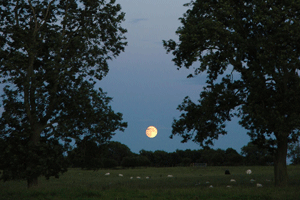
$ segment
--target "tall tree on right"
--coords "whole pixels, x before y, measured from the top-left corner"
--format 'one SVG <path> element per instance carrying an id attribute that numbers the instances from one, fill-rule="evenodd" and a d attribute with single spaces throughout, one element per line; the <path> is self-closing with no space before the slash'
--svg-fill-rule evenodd
<path id="1" fill-rule="evenodd" d="M 299 75 L 300 63 L 300 1 L 294 0 L 283 1 L 275 0 L 242 0 L 238 1 L 234 0 L 194 0 L 184 6 L 190 7 L 180 20 L 182 24 L 176 32 L 179 37 L 179 42 L 173 40 L 163 41 L 167 53 L 172 52 L 174 56 L 173 60 L 178 69 L 182 67 L 188 68 L 194 67 L 194 72 L 189 77 L 203 73 L 207 73 L 207 84 L 204 88 L 197 103 L 192 102 L 187 96 L 178 108 L 182 113 L 179 119 L 175 119 L 172 125 L 173 129 L 171 137 L 178 134 L 183 138 L 182 142 L 192 140 L 204 146 L 213 144 L 213 140 L 218 139 L 219 134 L 225 134 L 226 121 L 230 121 L 232 117 L 236 116 L 240 117 L 240 124 L 247 129 L 253 141 L 260 143 L 274 152 L 274 170 L 276 186 L 285 186 L 288 182 L 286 162 L 288 144 L 296 142 L 299 135 L 300 121 L 300 79 Z M 198 67 L 195 62 L 200 62 Z"/>

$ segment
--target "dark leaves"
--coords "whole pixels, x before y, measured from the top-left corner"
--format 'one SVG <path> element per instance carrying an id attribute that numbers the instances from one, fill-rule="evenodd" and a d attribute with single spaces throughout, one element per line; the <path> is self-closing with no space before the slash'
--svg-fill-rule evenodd
<path id="1" fill-rule="evenodd" d="M 299 39 L 300 26 L 299 22 L 300 16 L 300 4 L 295 1 L 284 2 L 279 1 L 204 1 L 198 0 L 186 4 L 189 8 L 180 20 L 183 25 L 176 30 L 179 37 L 179 43 L 172 40 L 164 41 L 163 45 L 167 52 L 174 55 L 173 61 L 177 68 L 195 66 L 196 62 L 200 61 L 200 65 L 194 68 L 194 76 L 203 72 L 207 73 L 207 85 L 201 95 L 197 105 L 186 98 L 178 108 L 182 113 L 179 120 L 174 120 L 172 135 L 181 135 L 184 142 L 190 139 L 200 143 L 212 144 L 212 140 L 218 138 L 218 134 L 225 134 L 224 128 L 228 120 L 235 116 L 241 117 L 240 124 L 246 128 L 253 140 L 262 140 L 266 137 L 270 138 L 273 133 L 275 137 L 295 138 L 293 136 L 299 129 L 300 109 L 297 102 L 300 98 L 300 80 L 299 76 L 300 64 L 299 54 L 300 50 Z"/>
<path id="2" fill-rule="evenodd" d="M 117 56 L 123 51 L 127 43 L 124 35 L 126 31 L 121 25 L 125 14 L 121 11 L 121 7 L 112 0 L 108 2 L 104 0 L 94 1 L 20 1 L 11 0 L 7 1 L 0 1 L 0 73 L 1 81 L 10 85 L 4 88 L 3 103 L 3 111 L 0 121 L 0 136 L 7 144 L 3 155 L 5 158 L 1 167 L 4 171 L 2 178 L 6 180 L 19 178 L 32 179 L 39 176 L 52 177 L 58 177 L 59 173 L 66 170 L 63 153 L 70 147 L 70 143 L 84 135 L 89 135 L 99 142 L 109 141 L 117 129 L 123 131 L 128 124 L 122 121 L 122 114 L 113 111 L 109 104 L 111 100 L 102 90 L 98 91 L 95 87 L 96 82 L 106 76 L 109 70 L 108 61 Z"/>

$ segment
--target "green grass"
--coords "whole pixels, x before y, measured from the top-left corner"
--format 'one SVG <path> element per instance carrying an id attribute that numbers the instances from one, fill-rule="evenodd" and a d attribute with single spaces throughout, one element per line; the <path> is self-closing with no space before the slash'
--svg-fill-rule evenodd
<path id="1" fill-rule="evenodd" d="M 275 188 L 273 180 L 273 167 L 262 167 L 258 166 L 248 167 L 241 166 L 239 167 L 208 167 L 204 168 L 190 167 L 160 168 L 125 169 L 105 170 L 91 171 L 76 169 L 70 169 L 58 179 L 52 178 L 48 181 L 43 178 L 39 178 L 39 186 L 36 188 L 26 189 L 26 181 L 20 181 L 0 182 L 0 199 L 10 200 L 11 199 L 43 199 L 47 200 L 56 199 L 88 200 L 101 199 L 118 199 L 122 200 L 129 199 L 192 199 L 194 200 L 199 199 L 250 200 L 282 200 L 286 199 L 295 200 L 300 199 L 300 166 L 288 166 L 289 182 L 289 186 L 282 188 Z M 249 168 L 253 171 L 252 175 L 248 175 L 244 172 Z M 229 169 L 232 175 L 224 175 L 225 169 Z M 264 186 L 258 189 L 255 183 L 260 183 Z M 105 172 L 110 172 L 111 176 L 105 176 Z M 250 179 L 256 179 L 254 183 L 250 183 Z M 173 175 L 173 178 L 167 178 L 169 174 Z M 230 182 L 230 179 L 235 179 L 237 182 Z M 123 174 L 123 177 L 119 177 L 118 174 Z M 145 176 L 150 176 L 150 179 L 146 179 Z M 231 188 L 227 188 L 226 185 L 231 185 Z M 138 175 L 142 179 L 136 179 Z M 213 184 L 213 188 L 208 187 Z M 130 179 L 131 176 L 135 178 Z"/>

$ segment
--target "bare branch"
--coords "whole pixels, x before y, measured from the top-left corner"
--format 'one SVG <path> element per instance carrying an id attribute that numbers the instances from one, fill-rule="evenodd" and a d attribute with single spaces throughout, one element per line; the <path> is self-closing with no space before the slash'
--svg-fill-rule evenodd
<path id="1" fill-rule="evenodd" d="M 19 19 L 18 12 L 19 4 L 19 0 L 17 0 L 16 6 L 15 9 L 15 16 L 16 24 L 19 28 L 19 20 L 18 17 Z"/>
<path id="2" fill-rule="evenodd" d="M 32 8 L 34 20 L 35 21 L 35 25 L 34 34 L 38 31 L 38 24 L 36 14 L 34 9 L 31 3 L 31 0 L 28 0 L 31 10 Z"/>
<path id="3" fill-rule="evenodd" d="M 46 20 L 47 17 L 49 12 L 50 6 L 54 1 L 55 0 L 52 0 L 49 4 L 47 8 L 47 10 L 44 18 L 42 23 L 40 27 L 41 27 L 45 24 Z"/>
<path id="4" fill-rule="evenodd" d="M 66 30 L 66 26 L 67 25 L 63 24 L 62 39 L 64 37 Z M 66 18 L 66 16 L 68 12 L 69 6 L 69 4 L 68 4 L 65 10 L 65 15 L 63 19 L 64 21 Z"/>

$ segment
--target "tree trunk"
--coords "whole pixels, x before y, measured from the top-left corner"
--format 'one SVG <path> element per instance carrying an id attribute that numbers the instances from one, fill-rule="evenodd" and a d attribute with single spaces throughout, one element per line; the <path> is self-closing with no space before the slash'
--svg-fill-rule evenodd
<path id="1" fill-rule="evenodd" d="M 29 148 L 34 148 L 31 150 L 36 151 L 35 147 L 37 146 L 40 140 L 40 134 L 41 130 L 39 126 L 37 125 L 35 126 L 34 127 L 34 131 L 32 131 L 31 137 L 29 143 Z M 27 178 L 27 188 L 37 187 L 38 185 L 38 175 L 33 175 L 35 176 L 29 175 L 31 176 Z M 27 164 L 27 170 L 29 170 L 29 173 L 34 173 L 36 165 L 35 160 L 39 160 L 37 158 L 33 157 Z M 29 157 L 31 156 L 35 156 L 33 155 L 29 155 Z"/>
<path id="2" fill-rule="evenodd" d="M 277 150 L 275 156 L 274 168 L 275 182 L 275 186 L 287 186 L 288 180 L 287 167 L 286 163 L 287 151 L 287 138 L 283 138 L 279 139 L 277 138 L 278 143 L 277 144 Z"/>

